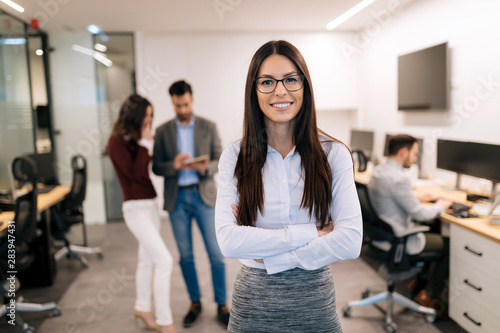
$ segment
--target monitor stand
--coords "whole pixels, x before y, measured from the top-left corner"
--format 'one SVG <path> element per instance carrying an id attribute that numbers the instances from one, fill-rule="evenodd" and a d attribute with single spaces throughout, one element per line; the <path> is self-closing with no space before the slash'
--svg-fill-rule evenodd
<path id="1" fill-rule="evenodd" d="M 462 174 L 458 173 L 457 172 L 456 181 L 455 187 L 449 187 L 447 186 L 442 188 L 448 191 L 457 191 L 461 190 L 461 178 Z"/>
<path id="2" fill-rule="evenodd" d="M 457 190 L 461 189 L 461 178 L 462 174 L 458 173 L 457 174 L 455 188 Z"/>
<path id="3" fill-rule="evenodd" d="M 494 193 L 492 197 L 494 198 L 494 199 L 488 213 L 486 217 L 487 219 L 489 218 L 491 224 L 500 224 L 500 216 L 493 216 L 493 212 L 494 212 L 496 207 L 500 204 L 500 193 L 498 193 L 495 198 Z"/>

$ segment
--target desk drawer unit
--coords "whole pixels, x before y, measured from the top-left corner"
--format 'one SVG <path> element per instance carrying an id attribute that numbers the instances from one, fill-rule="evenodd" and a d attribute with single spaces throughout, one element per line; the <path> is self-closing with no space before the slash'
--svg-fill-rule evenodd
<path id="1" fill-rule="evenodd" d="M 452 307 L 450 303 L 450 309 L 449 313 L 451 318 L 465 330 L 470 333 L 498 333 L 500 330 L 500 317 L 494 316 L 490 310 L 494 311 L 498 311 L 498 308 L 490 309 L 489 310 L 474 301 L 474 300 L 464 296 L 461 302 L 456 303 Z"/>
<path id="2" fill-rule="evenodd" d="M 496 243 L 473 232 L 456 225 L 451 225 L 450 234 L 450 292 L 449 297 L 450 317 L 469 332 L 499 332 L 500 322 L 500 315 L 498 304 L 500 297 L 500 244 Z"/>

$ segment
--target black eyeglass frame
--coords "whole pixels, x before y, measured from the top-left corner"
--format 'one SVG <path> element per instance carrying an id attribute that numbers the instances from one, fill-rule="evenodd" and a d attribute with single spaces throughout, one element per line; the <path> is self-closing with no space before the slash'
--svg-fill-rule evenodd
<path id="1" fill-rule="evenodd" d="M 277 87 L 279 82 L 282 82 L 283 85 L 288 92 L 294 92 L 298 91 L 304 87 L 305 79 L 305 75 L 301 74 L 294 74 L 286 77 L 280 80 L 270 77 L 259 77 L 254 80 L 256 87 L 258 91 L 264 94 L 269 94 L 274 92 Z M 257 82 L 260 79 L 269 79 L 274 80 L 276 81 L 275 86 L 272 91 L 268 92 L 262 92 L 259 88 Z M 296 76 L 300 77 L 302 81 L 302 85 L 298 89 L 292 90 L 288 89 L 284 82 L 287 79 Z"/>

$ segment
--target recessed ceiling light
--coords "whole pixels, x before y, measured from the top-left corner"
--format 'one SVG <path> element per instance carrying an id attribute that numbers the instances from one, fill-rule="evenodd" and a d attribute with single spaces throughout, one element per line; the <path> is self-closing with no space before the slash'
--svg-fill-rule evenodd
<path id="1" fill-rule="evenodd" d="M 105 45 L 98 43 L 97 42 L 94 46 L 94 48 L 98 51 L 102 52 L 106 52 L 107 51 L 107 47 Z"/>
<path id="2" fill-rule="evenodd" d="M 92 24 L 92 25 L 87 26 L 87 30 L 91 33 L 93 34 L 97 34 L 102 30 L 96 25 Z"/>
<path id="3" fill-rule="evenodd" d="M 3 2 L 16 10 L 20 12 L 24 12 L 24 8 L 16 3 L 10 0 L 0 0 Z"/>
<path id="4" fill-rule="evenodd" d="M 328 30 L 332 30 L 338 26 L 343 23 L 356 14 L 369 5 L 375 1 L 376 0 L 363 0 L 356 5 L 333 20 L 326 25 L 326 29 Z"/>
<path id="5" fill-rule="evenodd" d="M 37 49 L 35 52 L 36 55 L 41 56 L 42 56 L 44 52 L 43 51 L 42 49 Z"/>

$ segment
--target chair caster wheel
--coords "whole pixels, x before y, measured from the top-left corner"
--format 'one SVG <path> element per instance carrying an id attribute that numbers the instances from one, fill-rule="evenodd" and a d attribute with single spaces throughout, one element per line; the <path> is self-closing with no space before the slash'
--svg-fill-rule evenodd
<path id="1" fill-rule="evenodd" d="M 362 291 L 361 298 L 364 299 L 368 298 L 370 293 L 369 290 L 367 290 L 363 292 Z"/>
<path id="2" fill-rule="evenodd" d="M 23 333 L 35 333 L 35 329 L 33 327 L 29 326 L 23 329 Z"/>
<path id="3" fill-rule="evenodd" d="M 51 313 L 53 317 L 57 317 L 61 315 L 61 310 L 59 308 L 55 308 L 51 310 Z"/>
<path id="4" fill-rule="evenodd" d="M 396 332 L 398 327 L 397 327 L 396 323 L 389 323 L 388 325 L 387 323 L 385 329 L 387 333 L 394 333 Z"/>
<path id="5" fill-rule="evenodd" d="M 344 307 L 343 311 L 343 315 L 344 317 L 349 318 L 351 315 L 351 307 L 347 306 L 345 307 Z"/>
<path id="6" fill-rule="evenodd" d="M 436 315 L 431 314 L 427 314 L 426 316 L 425 314 L 425 320 L 426 322 L 431 324 L 435 322 L 436 318 Z"/>
<path id="7" fill-rule="evenodd" d="M 98 260 L 99 259 L 103 259 L 103 254 L 99 252 L 100 253 L 97 253 Z"/>

